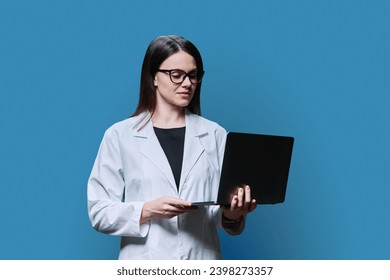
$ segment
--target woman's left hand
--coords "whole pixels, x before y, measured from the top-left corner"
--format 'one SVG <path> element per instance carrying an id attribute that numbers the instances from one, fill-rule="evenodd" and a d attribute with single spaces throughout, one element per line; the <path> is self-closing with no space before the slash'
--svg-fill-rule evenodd
<path id="1" fill-rule="evenodd" d="M 234 195 L 232 199 L 230 207 L 223 207 L 223 214 L 227 219 L 232 220 L 236 220 L 241 219 L 242 216 L 253 211 L 256 207 L 256 200 L 251 198 L 251 193 L 250 188 L 248 185 L 241 187 L 238 190 L 237 194 Z"/>

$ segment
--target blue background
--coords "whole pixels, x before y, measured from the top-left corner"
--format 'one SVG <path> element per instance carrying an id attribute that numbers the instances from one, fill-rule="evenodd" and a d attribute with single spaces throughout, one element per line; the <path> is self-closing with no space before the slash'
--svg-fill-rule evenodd
<path id="1" fill-rule="evenodd" d="M 4 1 L 0 1 L 0 144 L 0 259 L 116 259 L 119 249 L 119 239 L 93 231 L 88 219 L 86 201 L 86 183 L 104 131 L 110 125 L 127 117 L 134 111 L 138 100 L 139 78 L 142 60 L 147 46 L 158 35 L 179 34 L 193 41 L 202 52 L 206 73 L 202 88 L 202 111 L 204 116 L 218 122 L 228 130 L 270 134 L 291 135 L 296 139 L 286 200 L 284 204 L 259 207 L 248 219 L 245 234 L 233 238 L 221 232 L 224 257 L 228 259 L 390 259 L 390 185 L 389 181 L 390 153 L 390 54 L 390 2 L 385 0 L 269 1 L 94 1 L 90 0 L 44 1 Z"/>

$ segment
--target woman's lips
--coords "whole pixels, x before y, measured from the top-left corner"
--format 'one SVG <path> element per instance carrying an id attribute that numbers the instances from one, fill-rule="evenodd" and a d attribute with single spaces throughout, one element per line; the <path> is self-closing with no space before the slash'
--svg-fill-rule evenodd
<path id="1" fill-rule="evenodd" d="M 176 93 L 183 97 L 187 97 L 187 98 L 191 96 L 191 93 L 187 91 L 183 92 L 178 92 Z"/>

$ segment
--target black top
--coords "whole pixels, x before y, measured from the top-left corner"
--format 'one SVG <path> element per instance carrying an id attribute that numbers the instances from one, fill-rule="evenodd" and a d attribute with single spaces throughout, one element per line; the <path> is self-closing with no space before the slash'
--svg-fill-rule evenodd
<path id="1" fill-rule="evenodd" d="M 181 173 L 183 159 L 184 145 L 185 131 L 185 127 L 177 128 L 173 128 L 165 129 L 154 127 L 154 131 L 167 158 L 173 173 L 175 180 L 177 188 L 179 188 Z"/>

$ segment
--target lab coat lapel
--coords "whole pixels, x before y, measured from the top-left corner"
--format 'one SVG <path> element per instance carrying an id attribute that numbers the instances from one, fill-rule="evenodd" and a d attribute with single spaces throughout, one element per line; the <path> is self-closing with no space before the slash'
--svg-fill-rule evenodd
<path id="1" fill-rule="evenodd" d="M 186 111 L 186 129 L 184 149 L 181 178 L 180 181 L 180 186 L 179 190 L 181 190 L 183 185 L 192 169 L 193 169 L 199 158 L 204 151 L 205 150 L 199 138 L 201 136 L 207 134 L 207 131 L 203 125 L 199 121 L 196 115 L 194 115 Z"/>
<path id="2" fill-rule="evenodd" d="M 146 157 L 161 171 L 164 176 L 169 182 L 174 191 L 177 192 L 177 189 L 172 170 L 165 154 L 154 132 L 152 121 L 148 121 L 144 126 L 144 127 L 135 133 L 134 136 L 143 139 L 144 143 L 139 151 Z"/>

